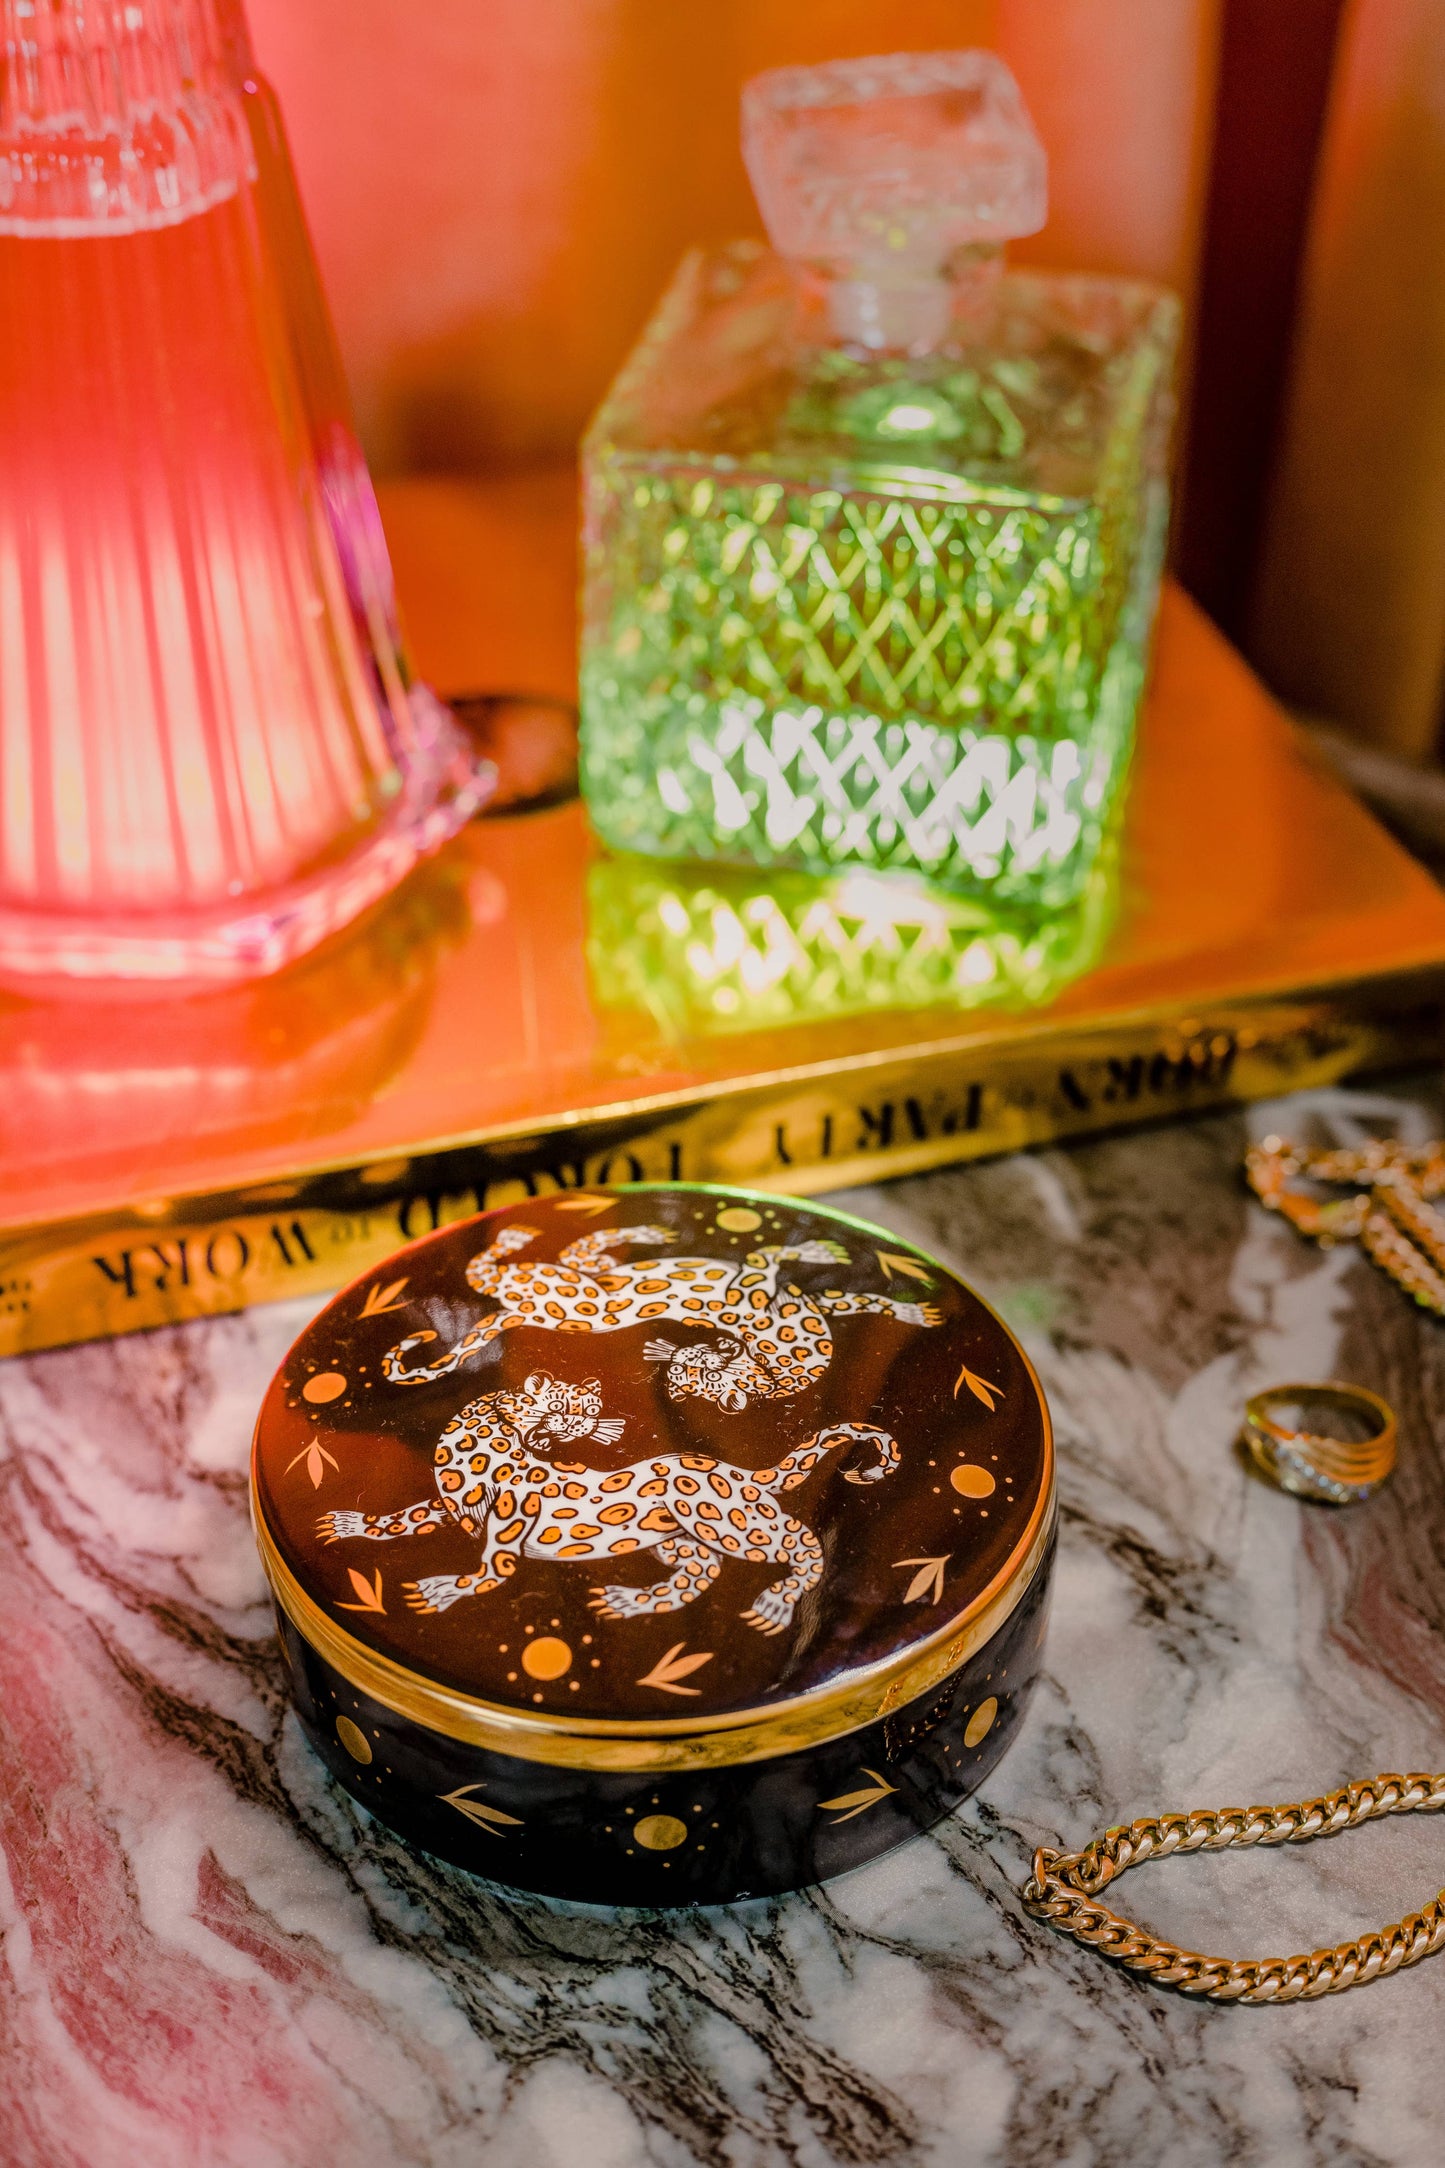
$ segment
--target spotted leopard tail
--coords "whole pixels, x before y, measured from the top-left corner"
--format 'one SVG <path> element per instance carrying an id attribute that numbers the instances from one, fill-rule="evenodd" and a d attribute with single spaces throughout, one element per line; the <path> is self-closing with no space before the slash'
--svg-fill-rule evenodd
<path id="1" fill-rule="evenodd" d="M 495 1313 L 472 1325 L 453 1347 L 430 1364 L 408 1369 L 403 1360 L 412 1349 L 435 1340 L 435 1332 L 426 1330 L 410 1335 L 387 1352 L 382 1359 L 383 1374 L 391 1382 L 408 1385 L 432 1382 L 448 1376 L 472 1355 L 497 1337 L 502 1328 L 499 1314 Z"/>
<path id="2" fill-rule="evenodd" d="M 751 1480 L 770 1490 L 785 1491 L 799 1486 L 831 1451 L 845 1445 L 859 1443 L 874 1446 L 878 1456 L 877 1465 L 863 1469 L 844 1471 L 845 1480 L 854 1483 L 873 1483 L 896 1471 L 900 1461 L 899 1448 L 890 1433 L 870 1425 L 842 1424 L 826 1428 L 779 1463 L 775 1469 L 756 1473 Z"/>
<path id="3" fill-rule="evenodd" d="M 411 1350 L 434 1340 L 438 1336 L 428 1329 L 411 1335 L 387 1352 L 382 1359 L 383 1373 L 390 1383 L 413 1384 L 433 1382 L 451 1374 L 473 1354 L 493 1341 L 511 1320 L 498 1311 L 474 1323 L 452 1349 L 429 1364 L 407 1369 L 403 1359 Z M 534 1227 L 513 1223 L 499 1232 L 487 1250 L 473 1255 L 466 1268 L 467 1283 L 479 1294 L 500 1296 L 508 1259 L 537 1239 L 540 1231 Z"/>

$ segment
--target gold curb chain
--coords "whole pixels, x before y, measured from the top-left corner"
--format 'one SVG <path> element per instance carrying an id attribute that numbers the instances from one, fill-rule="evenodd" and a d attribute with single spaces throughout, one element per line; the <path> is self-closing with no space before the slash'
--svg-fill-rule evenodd
<path id="1" fill-rule="evenodd" d="M 1096 1901 L 1099 1893 L 1128 1868 L 1178 1852 L 1312 1841 L 1381 1816 L 1445 1810 L 1444 1774 L 1379 1775 L 1302 1804 L 1207 1810 L 1140 1818 L 1126 1827 L 1110 1827 L 1073 1854 L 1041 1846 L 1035 1853 L 1033 1874 L 1022 1890 L 1028 1912 L 1121 1965 L 1189 1995 L 1231 2003 L 1267 2004 L 1322 1997 L 1392 1974 L 1445 1947 L 1445 1889 L 1423 1909 L 1385 1928 L 1329 1948 L 1285 1958 L 1233 1959 L 1196 1954 L 1143 1930 Z"/>
<path id="2" fill-rule="evenodd" d="M 1245 1167 L 1249 1182 L 1266 1209 L 1281 1212 L 1300 1233 L 1325 1245 L 1353 1240 L 1421 1306 L 1445 1316 L 1445 1218 L 1429 1201 L 1445 1192 L 1445 1142 L 1436 1140 L 1414 1148 L 1386 1138 L 1355 1149 L 1314 1148 L 1272 1134 L 1246 1152 Z M 1321 1200 L 1288 1186 L 1298 1176 L 1333 1185 L 1355 1185 L 1357 1194 L 1347 1199 Z"/>

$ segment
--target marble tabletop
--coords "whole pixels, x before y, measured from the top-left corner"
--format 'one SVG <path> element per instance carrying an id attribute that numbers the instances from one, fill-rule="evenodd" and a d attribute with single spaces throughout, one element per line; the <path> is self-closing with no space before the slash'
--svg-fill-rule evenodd
<path id="1" fill-rule="evenodd" d="M 932 1834 L 821 1890 L 711 1913 L 616 1915 L 532 1900 L 409 1853 L 332 1786 L 291 1719 L 246 1510 L 245 1462 L 257 1399 L 308 1310 L 295 1304 L 0 1366 L 0 1766 L 4 1883 L 0 1893 L 0 2159 L 7 2168 L 382 2168 L 486 2162 L 488 2168 L 804 2168 L 816 2164 L 1436 2163 L 1442 2147 L 1436 2054 L 1445 2031 L 1445 1960 L 1315 2006 L 1204 2008 L 1135 1981 L 1026 1918 L 1016 1896 L 1033 1848 L 1150 1810 L 1298 1798 L 1380 1770 L 1445 1767 L 1445 1333 L 1350 1249 L 1321 1253 L 1250 1203 L 1238 1175 L 1245 1132 L 1310 1124 L 1342 1141 L 1384 1121 L 1416 1137 L 1440 1132 L 1439 1092 L 1423 1084 L 1317 1094 L 1223 1117 L 901 1181 L 839 1200 L 952 1261 L 1012 1322 L 1041 1372 L 1060 1434 L 1063 1538 L 1044 1676 L 1015 1746 L 983 1791 Z M 1445 1831 L 1420 1817 L 1296 1850 L 1193 1858 L 1131 1876 L 1118 1904 L 1193 1947 L 1284 1954 L 1398 1918 L 1445 1882 Z M 1234 1444 L 1244 1397 L 1264 1383 L 1335 1374 L 1381 1389 L 1402 1412 L 1402 1465 L 1378 1499 L 1343 1512 L 1297 1504 L 1252 1476 Z"/>

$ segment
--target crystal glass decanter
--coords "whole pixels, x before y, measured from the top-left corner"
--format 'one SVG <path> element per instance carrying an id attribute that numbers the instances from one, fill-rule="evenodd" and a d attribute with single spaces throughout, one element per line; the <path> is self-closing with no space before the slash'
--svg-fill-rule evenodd
<path id="1" fill-rule="evenodd" d="M 595 827 L 616 848 L 659 856 L 812 868 L 908 869 L 1024 913 L 1050 912 L 1082 896 L 1107 835 L 1127 766 L 1160 573 L 1177 303 L 1158 288 L 1117 279 L 1008 271 L 1002 244 L 1045 222 L 1045 157 L 1009 72 L 993 54 L 974 51 L 851 61 L 761 75 L 743 93 L 743 149 L 774 248 L 743 242 L 690 255 L 595 419 L 586 442 L 583 785 Z"/>
<path id="2" fill-rule="evenodd" d="M 387 552 L 348 406 L 273 98 L 253 70 L 237 0 L 0 0 L 0 862 L 0 975 L 13 980 L 218 982 L 274 969 L 356 915 L 479 807 L 492 780 L 451 717 L 409 675 L 398 636 Z"/>

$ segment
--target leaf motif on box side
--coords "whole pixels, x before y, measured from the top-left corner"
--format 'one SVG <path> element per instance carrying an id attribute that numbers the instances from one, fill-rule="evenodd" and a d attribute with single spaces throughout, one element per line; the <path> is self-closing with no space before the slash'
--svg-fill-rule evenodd
<path id="1" fill-rule="evenodd" d="M 458 1788 L 451 1793 L 438 1796 L 443 1802 L 452 1806 L 489 1834 L 498 1835 L 502 1834 L 502 1826 L 523 1827 L 521 1818 L 511 1815 L 480 1800 L 467 1796 L 478 1788 L 476 1783 Z"/>
<path id="2" fill-rule="evenodd" d="M 872 1780 L 872 1785 L 818 1803 L 820 1810 L 847 1810 L 836 1815 L 833 1827 L 866 1811 L 897 1790 L 878 1772 L 864 1765 L 862 1773 Z"/>

